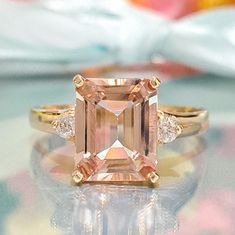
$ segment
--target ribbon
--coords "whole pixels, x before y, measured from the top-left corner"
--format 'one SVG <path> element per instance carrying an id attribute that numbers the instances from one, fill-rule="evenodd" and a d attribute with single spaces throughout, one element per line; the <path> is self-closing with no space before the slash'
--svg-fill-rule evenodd
<path id="1" fill-rule="evenodd" d="M 182 64 L 210 73 L 226 76 L 235 76 L 235 8 L 222 8 L 198 13 L 188 16 L 176 21 L 167 19 L 159 15 L 136 8 L 123 1 L 102 0 L 98 1 L 75 1 L 53 0 L 29 2 L 11 2 L 0 0 L 0 75 L 24 74 L 67 73 L 94 66 L 113 65 L 128 65 L 148 63 L 159 57 Z"/>

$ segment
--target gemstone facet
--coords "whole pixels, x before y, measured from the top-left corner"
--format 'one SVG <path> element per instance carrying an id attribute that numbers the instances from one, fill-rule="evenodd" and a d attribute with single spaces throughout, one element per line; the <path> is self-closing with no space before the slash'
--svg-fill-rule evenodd
<path id="1" fill-rule="evenodd" d="M 80 172 L 83 176 L 83 181 L 87 182 L 96 181 L 123 182 L 141 181 L 146 181 L 151 173 L 156 171 L 157 134 L 157 87 L 152 86 L 152 79 L 108 79 L 88 78 L 83 81 L 81 85 L 76 86 L 76 81 L 75 79 L 76 93 L 75 122 L 75 141 L 77 154 L 76 159 L 76 171 Z"/>

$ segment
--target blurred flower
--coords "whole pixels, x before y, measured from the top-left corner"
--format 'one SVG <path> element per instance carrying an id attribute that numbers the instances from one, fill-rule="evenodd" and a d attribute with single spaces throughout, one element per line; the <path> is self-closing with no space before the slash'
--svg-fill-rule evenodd
<path id="1" fill-rule="evenodd" d="M 142 7 L 157 11 L 158 13 L 162 14 L 167 17 L 176 19 L 197 11 L 214 8 L 222 6 L 232 5 L 235 4 L 235 0 L 180 0 L 182 1 L 174 0 L 128 0 L 131 2 Z"/>

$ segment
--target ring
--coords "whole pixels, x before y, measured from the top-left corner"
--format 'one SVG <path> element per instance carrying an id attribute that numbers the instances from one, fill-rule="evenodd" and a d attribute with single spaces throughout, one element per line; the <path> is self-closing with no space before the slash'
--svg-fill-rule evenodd
<path id="1" fill-rule="evenodd" d="M 50 105 L 32 109 L 30 115 L 31 126 L 36 129 L 54 134 L 71 141 L 75 144 L 75 165 L 73 174 L 73 180 L 78 184 L 96 182 L 130 184 L 140 182 L 149 182 L 154 184 L 158 181 L 157 166 L 156 162 L 158 145 L 171 142 L 177 138 L 195 135 L 205 132 L 208 128 L 208 113 L 206 110 L 189 107 L 183 107 L 162 105 L 158 105 L 158 90 L 160 85 L 160 81 L 157 77 L 149 78 L 133 78 L 129 79 L 125 78 L 85 78 L 80 75 L 76 75 L 74 79 L 74 83 L 76 91 L 76 105 Z"/>

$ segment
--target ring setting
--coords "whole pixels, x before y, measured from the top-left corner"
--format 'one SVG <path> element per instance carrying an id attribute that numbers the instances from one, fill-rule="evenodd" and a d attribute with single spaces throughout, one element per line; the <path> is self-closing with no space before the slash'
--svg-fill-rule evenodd
<path id="1" fill-rule="evenodd" d="M 96 182 L 130 184 L 134 183 L 147 182 L 155 184 L 159 177 L 157 174 L 157 148 L 159 144 L 163 144 L 171 142 L 177 138 L 202 133 L 207 129 L 208 123 L 207 119 L 208 115 L 205 110 L 186 107 L 162 106 L 158 105 L 158 91 L 160 84 L 159 79 L 155 77 L 151 78 L 133 78 L 129 79 L 125 78 L 83 78 L 80 74 L 74 77 L 74 82 L 76 93 L 76 105 L 63 105 L 47 106 L 40 108 L 32 109 L 31 114 L 31 125 L 37 129 L 56 134 L 63 138 L 74 142 L 76 150 L 74 171 L 72 176 L 75 183 L 92 183 Z"/>

